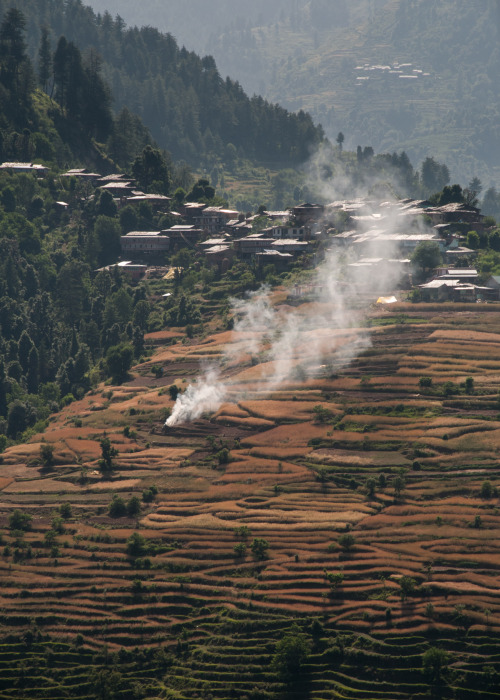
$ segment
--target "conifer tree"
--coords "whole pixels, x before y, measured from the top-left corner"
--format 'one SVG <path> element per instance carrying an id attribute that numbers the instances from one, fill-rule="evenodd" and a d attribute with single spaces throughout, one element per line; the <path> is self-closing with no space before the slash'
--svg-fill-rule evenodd
<path id="1" fill-rule="evenodd" d="M 52 73 L 52 55 L 48 30 L 46 26 L 43 26 L 38 55 L 38 80 L 39 84 L 44 91 L 47 92 L 49 83 Z"/>

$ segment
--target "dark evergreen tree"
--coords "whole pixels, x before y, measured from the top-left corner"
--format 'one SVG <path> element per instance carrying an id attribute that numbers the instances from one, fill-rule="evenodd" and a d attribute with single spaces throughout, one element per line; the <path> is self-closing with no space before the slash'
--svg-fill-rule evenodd
<path id="1" fill-rule="evenodd" d="M 26 374 L 27 388 L 28 392 L 35 395 L 38 391 L 39 385 L 39 354 L 34 344 L 30 351 L 28 359 L 28 366 Z"/>
<path id="2" fill-rule="evenodd" d="M 39 84 L 44 91 L 47 92 L 49 87 L 49 82 L 53 73 L 52 58 L 52 54 L 48 28 L 43 26 L 38 54 L 38 80 Z"/>

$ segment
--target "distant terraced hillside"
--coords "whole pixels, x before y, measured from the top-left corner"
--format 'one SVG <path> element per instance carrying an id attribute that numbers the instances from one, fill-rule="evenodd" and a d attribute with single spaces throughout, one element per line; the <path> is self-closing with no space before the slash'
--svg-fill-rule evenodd
<path id="1" fill-rule="evenodd" d="M 215 0 L 208 17 L 206 7 L 188 16 L 176 0 L 165 3 L 146 0 L 139 10 L 133 0 L 89 0 L 94 8 L 119 13 L 129 22 L 141 24 L 150 23 L 174 34 L 190 48 L 213 55 L 222 74 L 239 80 L 250 94 L 255 92 L 292 110 L 305 109 L 323 126 L 332 142 L 341 130 L 346 138 L 344 147 L 355 151 L 357 145 L 374 147 L 377 152 L 405 149 L 415 166 L 430 155 L 446 162 L 454 180 L 466 185 L 475 174 L 486 184 L 500 184 L 498 164 L 500 153 L 499 98 L 496 86 L 500 56 L 498 49 L 500 14 L 498 3 L 479 0 L 345 0 L 270 0 L 264 8 L 260 2 L 245 11 L 240 2 L 227 4 L 227 0 Z M 378 71 L 360 74 L 359 66 L 392 66 L 396 63 L 412 64 L 409 71 L 415 78 L 414 68 L 430 75 L 425 79 L 382 78 Z M 198 8 L 199 0 L 192 0 L 190 7 Z"/>
<path id="2" fill-rule="evenodd" d="M 175 383 L 181 390 L 196 373 L 200 360 L 217 358 L 234 336 L 225 330 L 196 341 L 176 342 L 176 331 L 150 337 L 156 348 L 150 361 L 135 368 L 133 378 L 121 387 L 104 386 L 59 413 L 43 436 L 5 451 L 0 472 L 1 555 L 1 698 L 107 697 L 192 698 L 294 697 L 271 661 L 282 636 L 301 633 L 309 651 L 294 690 L 305 698 L 424 698 L 432 691 L 444 697 L 498 698 L 500 609 L 498 593 L 500 564 L 498 508 L 500 312 L 495 305 L 402 305 L 373 312 L 369 318 L 370 347 L 346 369 L 326 368 L 314 381 L 291 380 L 267 396 L 258 391 L 259 364 L 226 366 L 230 400 L 214 415 L 164 431 L 162 422 L 173 404 L 168 388 Z M 104 435 L 117 450 L 112 471 L 103 476 L 99 461 Z M 32 516 L 31 529 L 15 528 L 11 519 L 16 510 Z M 444 650 L 438 675 L 425 662 L 434 647 Z M 122 498 L 128 512 L 109 514 L 113 496 Z M 352 342 L 366 327 L 338 336 Z M 53 447 L 52 460 L 42 459 L 44 444 Z"/>

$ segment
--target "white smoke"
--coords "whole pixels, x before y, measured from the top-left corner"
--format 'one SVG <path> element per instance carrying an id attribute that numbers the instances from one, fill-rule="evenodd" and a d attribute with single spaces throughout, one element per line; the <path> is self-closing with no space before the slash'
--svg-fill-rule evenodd
<path id="1" fill-rule="evenodd" d="M 308 284 L 316 303 L 303 306 L 273 307 L 272 292 L 267 286 L 250 293 L 243 299 L 233 299 L 234 339 L 225 349 L 224 358 L 220 364 L 204 370 L 200 378 L 178 397 L 172 413 L 165 423 L 170 427 L 195 419 L 208 412 L 215 412 L 225 400 L 238 401 L 244 395 L 240 380 L 239 386 L 222 377 L 223 366 L 245 359 L 257 364 L 250 383 L 254 392 L 266 394 L 287 383 L 317 375 L 325 366 L 337 369 L 346 365 L 370 345 L 370 335 L 363 327 L 363 311 L 360 307 L 360 298 L 372 298 L 380 290 L 391 291 L 398 275 L 387 268 L 376 276 L 372 269 L 360 267 L 347 270 L 350 255 L 338 247 L 325 251 L 324 260 L 316 269 Z M 308 177 L 311 189 L 325 201 L 332 202 L 346 197 L 367 199 L 376 182 L 364 183 L 363 187 L 355 189 L 341 162 L 336 163 L 332 172 L 332 151 L 324 148 L 310 160 Z M 384 228 L 389 231 L 398 231 L 402 223 L 397 214 L 387 215 L 387 209 L 384 213 Z M 368 230 L 374 226 L 373 220 L 358 224 L 359 230 Z M 369 243 L 366 249 L 371 257 L 377 256 L 376 244 Z M 372 213 L 380 213 L 380 200 L 373 203 Z M 389 198 L 386 190 L 383 198 Z"/>
<path id="2" fill-rule="evenodd" d="M 203 413 L 216 411 L 226 398 L 227 390 L 225 385 L 220 376 L 220 373 L 216 367 L 208 367 L 198 379 L 196 383 L 191 384 L 184 393 L 178 396 L 171 415 L 167 420 L 165 424 L 169 427 L 187 422 L 199 418 Z"/>

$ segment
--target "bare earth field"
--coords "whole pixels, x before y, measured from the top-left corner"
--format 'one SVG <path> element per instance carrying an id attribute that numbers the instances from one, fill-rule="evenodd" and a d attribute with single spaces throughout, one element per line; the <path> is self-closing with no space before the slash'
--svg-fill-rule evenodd
<path id="1" fill-rule="evenodd" d="M 500 502 L 496 488 L 500 486 L 500 312 L 488 305 L 459 311 L 450 306 L 418 305 L 419 324 L 406 321 L 407 306 L 374 311 L 370 346 L 345 368 L 325 368 L 312 380 L 291 379 L 267 394 L 261 390 L 262 366 L 227 366 L 230 399 L 213 414 L 167 430 L 162 424 L 173 406 L 167 387 L 174 382 L 183 390 L 195 376 L 200 360 L 221 355 L 231 333 L 171 345 L 178 331 L 151 334 L 152 360 L 135 368 L 130 380 L 120 387 L 102 387 L 53 416 L 46 433 L 3 452 L 0 470 L 0 526 L 3 553 L 0 557 L 0 698 L 120 697 L 181 698 L 298 698 L 500 698 Z M 287 696 L 269 665 L 276 643 L 295 622 L 308 637 L 307 685 Z M 147 693 L 95 690 L 83 668 L 120 662 L 129 687 L 146 682 Z M 446 670 L 436 676 L 422 672 L 422 655 L 432 646 L 446 650 Z M 134 495 L 141 499 L 140 513 L 112 518 L 107 510 L 115 494 L 127 501 Z M 101 439 L 107 435 L 117 452 L 112 473 L 103 477 L 99 465 Z M 23 533 L 9 529 L 9 518 L 16 509 L 32 516 L 31 529 Z M 346 329 L 323 337 L 331 348 L 351 343 L 357 332 Z M 53 446 L 54 463 L 42 466 L 39 451 L 43 442 Z M 55 527 L 53 519 L 62 503 L 71 504 L 71 516 Z M 168 380 L 160 385 L 151 372 L 152 365 L 162 365 Z M 154 485 L 159 491 L 150 502 L 142 501 L 142 493 Z M 269 547 L 261 554 L 254 542 L 263 539 Z M 138 534 L 143 538 L 134 550 L 130 538 Z M 28 672 L 37 687 L 25 685 Z M 141 674 L 132 663 L 141 658 Z"/>

